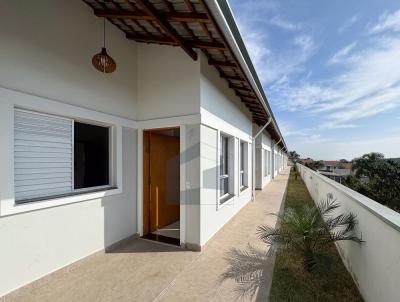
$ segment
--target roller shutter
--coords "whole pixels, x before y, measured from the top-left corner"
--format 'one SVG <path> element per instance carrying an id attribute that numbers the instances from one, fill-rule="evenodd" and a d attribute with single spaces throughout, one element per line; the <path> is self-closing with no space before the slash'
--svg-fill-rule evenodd
<path id="1" fill-rule="evenodd" d="M 17 202 L 29 199 L 73 192 L 73 120 L 56 116 L 48 115 L 19 109 L 15 109 L 14 114 L 14 152 L 15 198 Z"/>

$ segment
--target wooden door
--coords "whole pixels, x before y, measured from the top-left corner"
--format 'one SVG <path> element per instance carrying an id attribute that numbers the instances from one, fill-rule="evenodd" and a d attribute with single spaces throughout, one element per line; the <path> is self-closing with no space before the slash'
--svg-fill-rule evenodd
<path id="1" fill-rule="evenodd" d="M 152 132 L 147 132 L 144 136 L 144 181 L 144 204 L 143 208 L 144 220 L 143 231 L 144 235 L 179 220 L 180 206 L 180 150 L 179 137 L 168 136 Z"/>

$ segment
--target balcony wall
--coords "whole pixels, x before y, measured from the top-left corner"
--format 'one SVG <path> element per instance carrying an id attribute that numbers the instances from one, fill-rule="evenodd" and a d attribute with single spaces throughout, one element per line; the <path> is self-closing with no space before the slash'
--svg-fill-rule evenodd
<path id="1" fill-rule="evenodd" d="M 357 215 L 358 223 L 358 234 L 362 234 L 362 239 L 366 242 L 360 245 L 352 242 L 338 242 L 337 247 L 344 263 L 358 286 L 361 293 L 365 301 L 370 302 L 376 301 L 385 302 L 398 301 L 398 289 L 400 282 L 400 214 L 314 171 L 304 166 L 298 164 L 299 171 L 314 201 L 317 202 L 326 197 L 327 193 L 331 193 L 342 206 L 336 211 L 339 213 L 351 211 Z"/>

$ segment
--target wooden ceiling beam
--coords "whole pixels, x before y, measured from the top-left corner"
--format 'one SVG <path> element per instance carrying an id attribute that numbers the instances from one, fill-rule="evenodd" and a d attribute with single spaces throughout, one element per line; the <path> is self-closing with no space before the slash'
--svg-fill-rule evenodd
<path id="1" fill-rule="evenodd" d="M 160 26 L 174 41 L 178 43 L 181 47 L 193 60 L 197 60 L 197 54 L 195 50 L 189 45 L 187 43 L 176 31 L 164 17 L 157 10 L 149 1 L 143 0 L 136 0 L 136 4 L 137 3 L 145 10 L 147 14 L 153 17 Z"/>
<path id="2" fill-rule="evenodd" d="M 103 10 L 95 9 L 94 14 L 99 17 L 112 18 L 124 19 L 139 20 L 157 20 L 150 14 L 146 13 L 146 11 L 140 10 L 133 11 L 121 10 Z M 163 18 L 169 21 L 183 22 L 204 23 L 209 23 L 210 21 L 207 14 L 201 13 L 174 12 L 169 12 L 167 13 L 159 13 Z"/>
<path id="3" fill-rule="evenodd" d="M 230 83 L 229 86 L 229 87 L 233 89 L 240 90 L 248 92 L 252 92 L 252 90 L 246 87 L 235 85 Z"/>
<path id="4" fill-rule="evenodd" d="M 227 67 L 236 68 L 237 66 L 237 64 L 235 63 L 225 61 L 209 60 L 209 62 L 208 62 L 210 65 L 222 67 Z"/>
<path id="5" fill-rule="evenodd" d="M 193 47 L 201 49 L 211 49 L 220 50 L 224 50 L 225 48 L 224 44 L 215 42 L 208 42 L 198 41 L 194 41 L 190 43 L 194 46 Z"/>
<path id="6" fill-rule="evenodd" d="M 237 91 L 235 91 L 236 95 L 242 98 L 242 97 L 245 98 L 256 100 L 257 100 L 257 98 L 251 95 L 248 95 L 242 94 Z"/>
<path id="7" fill-rule="evenodd" d="M 134 40 L 138 42 L 150 43 L 167 44 L 165 45 L 179 46 L 179 44 L 172 39 L 168 37 L 162 36 L 149 36 L 151 35 L 146 36 L 134 34 L 126 34 L 126 38 L 130 40 Z"/>
<path id="8" fill-rule="evenodd" d="M 241 77 L 237 76 L 233 76 L 222 73 L 220 73 L 220 77 L 226 79 L 241 81 L 245 81 L 246 80 Z"/>
<path id="9" fill-rule="evenodd" d="M 256 104 L 260 104 L 254 99 L 246 99 L 246 97 L 241 97 L 241 101 L 244 103 L 251 104 L 255 105 Z"/>
<path id="10" fill-rule="evenodd" d="M 150 35 L 146 36 L 134 34 L 133 33 L 131 34 L 126 34 L 126 38 L 132 40 L 134 40 L 138 42 L 153 43 L 164 44 L 176 46 L 179 46 L 179 43 L 168 37 L 156 36 L 152 36 Z M 208 49 L 219 49 L 225 46 L 222 45 L 224 44 L 216 43 L 206 42 L 195 40 L 197 41 L 186 41 L 187 45 L 191 47 L 191 48 Z"/>
<path id="11" fill-rule="evenodd" d="M 264 110 L 262 108 L 255 104 L 251 103 L 245 103 L 246 106 L 250 108 L 256 109 L 261 111 L 264 112 Z"/>

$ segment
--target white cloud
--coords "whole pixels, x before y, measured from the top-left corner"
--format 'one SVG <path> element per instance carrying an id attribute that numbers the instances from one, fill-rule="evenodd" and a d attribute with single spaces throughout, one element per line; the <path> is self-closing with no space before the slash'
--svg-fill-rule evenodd
<path id="1" fill-rule="evenodd" d="M 399 134 L 394 136 L 388 136 L 381 138 L 372 138 L 356 140 L 325 140 L 323 144 L 318 140 L 304 140 L 303 138 L 292 147 L 303 157 L 310 157 L 315 159 L 330 160 L 342 158 L 351 159 L 358 157 L 366 153 L 373 152 L 381 152 L 387 157 L 399 157 L 399 152 L 398 147 L 400 144 L 400 138 Z M 334 154 L 336 158 L 331 155 Z M 328 144 L 330 148 L 327 148 Z"/>
<path id="2" fill-rule="evenodd" d="M 350 129 L 357 128 L 358 126 L 354 124 L 338 124 L 338 122 L 336 121 L 334 122 L 328 122 L 321 124 L 319 128 L 322 129 Z"/>
<path id="3" fill-rule="evenodd" d="M 278 16 L 274 16 L 270 21 L 270 25 L 271 24 L 277 27 L 285 30 L 292 31 L 300 30 L 302 27 L 303 26 L 299 23 L 295 23 L 285 19 L 277 15 Z"/>
<path id="4" fill-rule="evenodd" d="M 343 62 L 347 61 L 348 57 L 348 56 L 352 50 L 356 47 L 357 43 L 358 42 L 354 42 L 350 44 L 336 52 L 329 60 L 328 63 L 329 64 L 343 63 Z"/>
<path id="5" fill-rule="evenodd" d="M 294 125 L 293 123 L 284 120 L 279 122 L 280 129 L 282 133 L 285 137 L 294 136 L 296 137 L 309 136 L 311 132 L 312 132 L 316 129 L 310 128 L 302 128 Z"/>
<path id="6" fill-rule="evenodd" d="M 355 14 L 349 19 L 344 22 L 342 26 L 339 27 L 338 32 L 341 33 L 342 33 L 349 28 L 354 24 L 360 19 L 360 14 Z"/>
<path id="7" fill-rule="evenodd" d="M 290 20 L 284 19 L 277 14 L 279 3 L 273 1 L 268 5 L 269 1 L 250 1 L 251 3 L 240 1 L 235 4 L 235 11 L 239 12 L 237 16 L 237 20 L 241 34 L 260 78 L 263 83 L 274 84 L 275 81 L 279 81 L 288 80 L 289 77 L 298 72 L 303 71 L 305 62 L 315 53 L 317 47 L 312 36 L 304 32 L 303 26 L 299 23 L 295 23 Z M 296 34 L 289 46 L 284 48 L 281 52 L 275 51 L 275 46 L 271 41 L 270 32 L 271 24 L 292 32 Z"/>
<path id="8" fill-rule="evenodd" d="M 305 56 L 309 57 L 311 53 L 312 53 L 316 50 L 316 46 L 314 41 L 312 37 L 309 35 L 305 34 L 301 34 L 301 35 L 296 36 L 294 40 L 294 44 L 300 47 L 303 51 Z"/>
<path id="9" fill-rule="evenodd" d="M 281 95 L 278 101 L 282 109 L 290 111 L 306 111 L 317 116 L 324 116 L 326 122 L 323 126 L 330 129 L 334 128 L 353 127 L 356 120 L 385 112 L 400 106 L 400 62 L 399 57 L 400 37 L 392 35 L 381 38 L 375 38 L 369 41 L 368 47 L 361 50 L 346 59 L 346 65 L 340 73 L 328 81 L 311 83 L 308 80 L 297 86 L 291 86 L 287 83 L 274 89 Z M 350 52 L 352 47 L 347 47 L 346 51 L 342 51 L 343 57 Z"/>
<path id="10" fill-rule="evenodd" d="M 400 31 L 400 9 L 390 14 L 387 12 L 380 16 L 378 23 L 370 30 L 370 33 L 377 34 L 375 33 L 380 33 L 386 31 L 391 31 L 396 32 Z"/>

